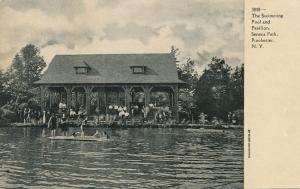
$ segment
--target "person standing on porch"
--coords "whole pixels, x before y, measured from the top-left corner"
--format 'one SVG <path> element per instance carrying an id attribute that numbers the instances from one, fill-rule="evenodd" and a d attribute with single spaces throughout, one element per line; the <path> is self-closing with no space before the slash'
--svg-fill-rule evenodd
<path id="1" fill-rule="evenodd" d="M 22 122 L 23 120 L 23 112 L 21 108 L 20 107 L 17 109 L 18 121 L 18 122 Z"/>
<path id="2" fill-rule="evenodd" d="M 231 123 L 232 117 L 232 113 L 230 111 L 227 116 L 227 121 L 230 125 Z"/>
<path id="3" fill-rule="evenodd" d="M 108 119 L 107 117 L 108 121 L 109 126 L 112 122 L 113 116 L 113 106 L 111 105 L 109 105 L 108 112 L 108 117 L 107 115 Z"/>
<path id="4" fill-rule="evenodd" d="M 43 113 L 43 117 L 42 124 L 46 124 L 46 111 L 44 109 Z"/>
<path id="5" fill-rule="evenodd" d="M 32 115 L 32 111 L 30 107 L 27 112 L 27 114 L 26 123 L 30 123 L 31 121 Z"/>
<path id="6" fill-rule="evenodd" d="M 116 121 L 118 114 L 118 110 L 119 108 L 116 104 L 113 109 L 113 116 L 112 120 L 113 122 Z"/>
<path id="7" fill-rule="evenodd" d="M 26 124 L 27 123 L 28 111 L 26 107 L 24 110 L 23 116 L 24 114 L 23 119 L 24 117 L 24 124 Z"/>

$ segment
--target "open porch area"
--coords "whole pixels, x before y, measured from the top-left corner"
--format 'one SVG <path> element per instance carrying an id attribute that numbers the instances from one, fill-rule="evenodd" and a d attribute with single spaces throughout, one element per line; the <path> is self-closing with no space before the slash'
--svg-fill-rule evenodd
<path id="1" fill-rule="evenodd" d="M 41 93 L 41 108 L 46 111 L 58 113 L 65 112 L 69 117 L 71 112 L 75 112 L 76 115 L 103 116 L 105 117 L 110 114 L 119 114 L 120 111 L 128 113 L 130 118 L 139 118 L 144 119 L 148 115 L 150 116 L 149 108 L 160 110 L 168 110 L 170 113 L 170 119 L 178 121 L 178 84 L 171 84 L 167 85 L 157 84 L 114 85 L 89 85 L 91 84 L 83 85 L 48 85 L 40 85 Z M 113 112 L 117 106 L 118 112 Z M 154 118 L 154 114 L 150 117 Z"/>

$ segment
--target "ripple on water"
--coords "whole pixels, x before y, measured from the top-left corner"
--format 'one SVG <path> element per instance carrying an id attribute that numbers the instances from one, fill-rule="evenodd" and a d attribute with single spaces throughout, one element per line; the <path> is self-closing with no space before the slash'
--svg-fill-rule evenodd
<path id="1" fill-rule="evenodd" d="M 0 185 L 9 188 L 107 188 L 204 188 L 210 187 L 231 188 L 242 188 L 243 182 L 243 133 L 239 131 L 222 132 L 211 130 L 155 129 L 141 129 L 135 128 L 123 130 L 105 130 L 115 139 L 104 143 L 61 141 L 51 141 L 42 137 L 42 130 L 38 128 L 28 128 L 24 138 L 24 130 L 19 128 L 12 129 L 6 128 L 0 128 L 0 133 L 4 133 L 0 136 L 0 164 Z M 95 133 L 93 129 L 89 128 L 86 133 Z"/>

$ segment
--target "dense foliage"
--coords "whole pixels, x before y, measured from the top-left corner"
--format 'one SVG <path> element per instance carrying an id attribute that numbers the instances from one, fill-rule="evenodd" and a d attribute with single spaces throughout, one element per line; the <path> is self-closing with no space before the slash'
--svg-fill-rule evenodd
<path id="1" fill-rule="evenodd" d="M 244 65 L 242 65 L 233 69 L 227 64 L 226 64 L 224 59 L 213 57 L 207 67 L 200 76 L 195 69 L 195 62 L 189 58 L 184 63 L 177 67 L 179 79 L 186 82 L 186 86 L 180 90 L 179 101 L 181 114 L 187 114 L 189 119 L 197 119 L 202 112 L 206 114 L 210 120 L 214 117 L 227 121 L 227 116 L 230 112 L 235 113 L 239 122 L 243 123 L 244 95 Z M 178 49 L 172 48 L 173 55 L 176 57 L 178 54 Z M 187 117 L 183 115 L 184 118 Z"/>
<path id="2" fill-rule="evenodd" d="M 197 108 L 200 112 L 204 112 L 210 116 L 215 116 L 223 119 L 227 119 L 227 114 L 238 109 L 243 109 L 243 71 L 243 65 L 240 69 L 238 66 L 232 74 L 232 68 L 226 64 L 224 59 L 221 59 L 214 57 L 199 79 L 197 83 L 195 98 Z"/>
<path id="3" fill-rule="evenodd" d="M 36 104 L 37 99 L 34 98 L 33 89 L 35 87 L 33 83 L 41 78 L 42 71 L 46 66 L 45 62 L 40 54 L 39 48 L 31 44 L 28 44 L 19 51 L 15 56 L 10 66 L 6 72 L 0 72 L 0 94 L 1 96 L 0 101 L 0 105 L 2 106 L 1 110 L 9 110 L 14 111 L 22 106 L 28 106 L 28 102 L 31 105 Z"/>

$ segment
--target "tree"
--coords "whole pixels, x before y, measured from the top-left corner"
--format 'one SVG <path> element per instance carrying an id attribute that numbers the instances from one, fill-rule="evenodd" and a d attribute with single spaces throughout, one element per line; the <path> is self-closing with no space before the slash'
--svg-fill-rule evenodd
<path id="1" fill-rule="evenodd" d="M 23 63 L 22 58 L 18 53 L 14 58 L 11 65 L 8 70 L 6 74 L 7 76 L 7 91 L 9 92 L 12 99 L 17 99 L 21 94 L 21 93 L 25 92 L 27 88 L 28 88 L 26 83 L 23 81 L 25 81 L 24 72 L 24 67 Z"/>
<path id="2" fill-rule="evenodd" d="M 231 105 L 233 111 L 234 109 L 234 113 L 236 116 L 238 124 L 243 124 L 244 122 L 244 64 L 243 64 L 239 67 L 237 66 L 232 74 L 231 79 L 230 89 L 231 93 L 233 99 Z"/>
<path id="3" fill-rule="evenodd" d="M 8 100 L 9 102 L 10 96 L 9 92 L 8 94 L 7 85 L 7 77 L 5 73 L 4 74 L 2 70 L 0 70 L 0 106 L 3 106 Z"/>
<path id="4" fill-rule="evenodd" d="M 177 67 L 177 70 L 179 79 L 187 83 L 188 84 L 187 88 L 191 90 L 194 90 L 198 79 L 198 74 L 195 69 L 195 63 L 191 58 L 187 58 L 186 62 L 182 65 Z"/>
<path id="5" fill-rule="evenodd" d="M 22 48 L 19 53 L 16 54 L 6 74 L 7 76 L 7 86 L 8 86 L 7 90 L 10 95 L 12 101 L 18 104 L 18 103 L 27 102 L 32 96 L 29 90 L 33 88 L 33 83 L 41 78 L 42 70 L 47 66 L 41 55 L 40 57 L 40 52 L 39 48 L 31 44 L 29 44 Z"/>
<path id="6" fill-rule="evenodd" d="M 218 57 L 213 57 L 210 64 L 209 64 L 207 70 L 206 68 L 197 83 L 195 94 L 194 98 L 196 102 L 197 109 L 199 112 L 203 112 L 209 115 L 210 117 L 215 116 L 225 119 L 229 110 L 231 109 L 232 96 L 230 90 L 230 81 L 231 77 L 230 76 L 231 68 L 226 64 L 224 59 L 216 58 Z"/>
<path id="7" fill-rule="evenodd" d="M 195 87 L 198 79 L 198 75 L 195 69 L 195 63 L 191 58 L 187 58 L 186 60 L 187 61 L 182 64 L 177 64 L 177 68 L 178 78 L 186 83 L 186 85 L 185 86 L 180 88 L 179 91 L 179 112 L 182 114 L 186 114 L 188 119 L 194 118 L 193 117 L 193 112 L 195 105 L 193 95 L 194 97 Z M 178 49 L 172 46 L 171 51 L 171 55 L 172 53 L 175 58 L 176 62 L 180 61 L 177 61 L 177 57 L 180 53 Z"/>
<path id="8" fill-rule="evenodd" d="M 234 110 L 240 109 L 244 109 L 244 64 L 243 64 L 239 67 L 237 66 L 234 71 L 231 77 L 231 91 L 233 99 L 232 106 Z"/>
<path id="9" fill-rule="evenodd" d="M 27 45 L 21 49 L 21 54 L 23 59 L 24 71 L 24 75 L 26 79 L 27 84 L 29 85 L 33 84 L 33 82 L 37 81 L 40 79 L 42 70 L 46 67 L 46 64 L 42 57 L 40 56 L 40 52 L 39 48 L 31 44 Z"/>

